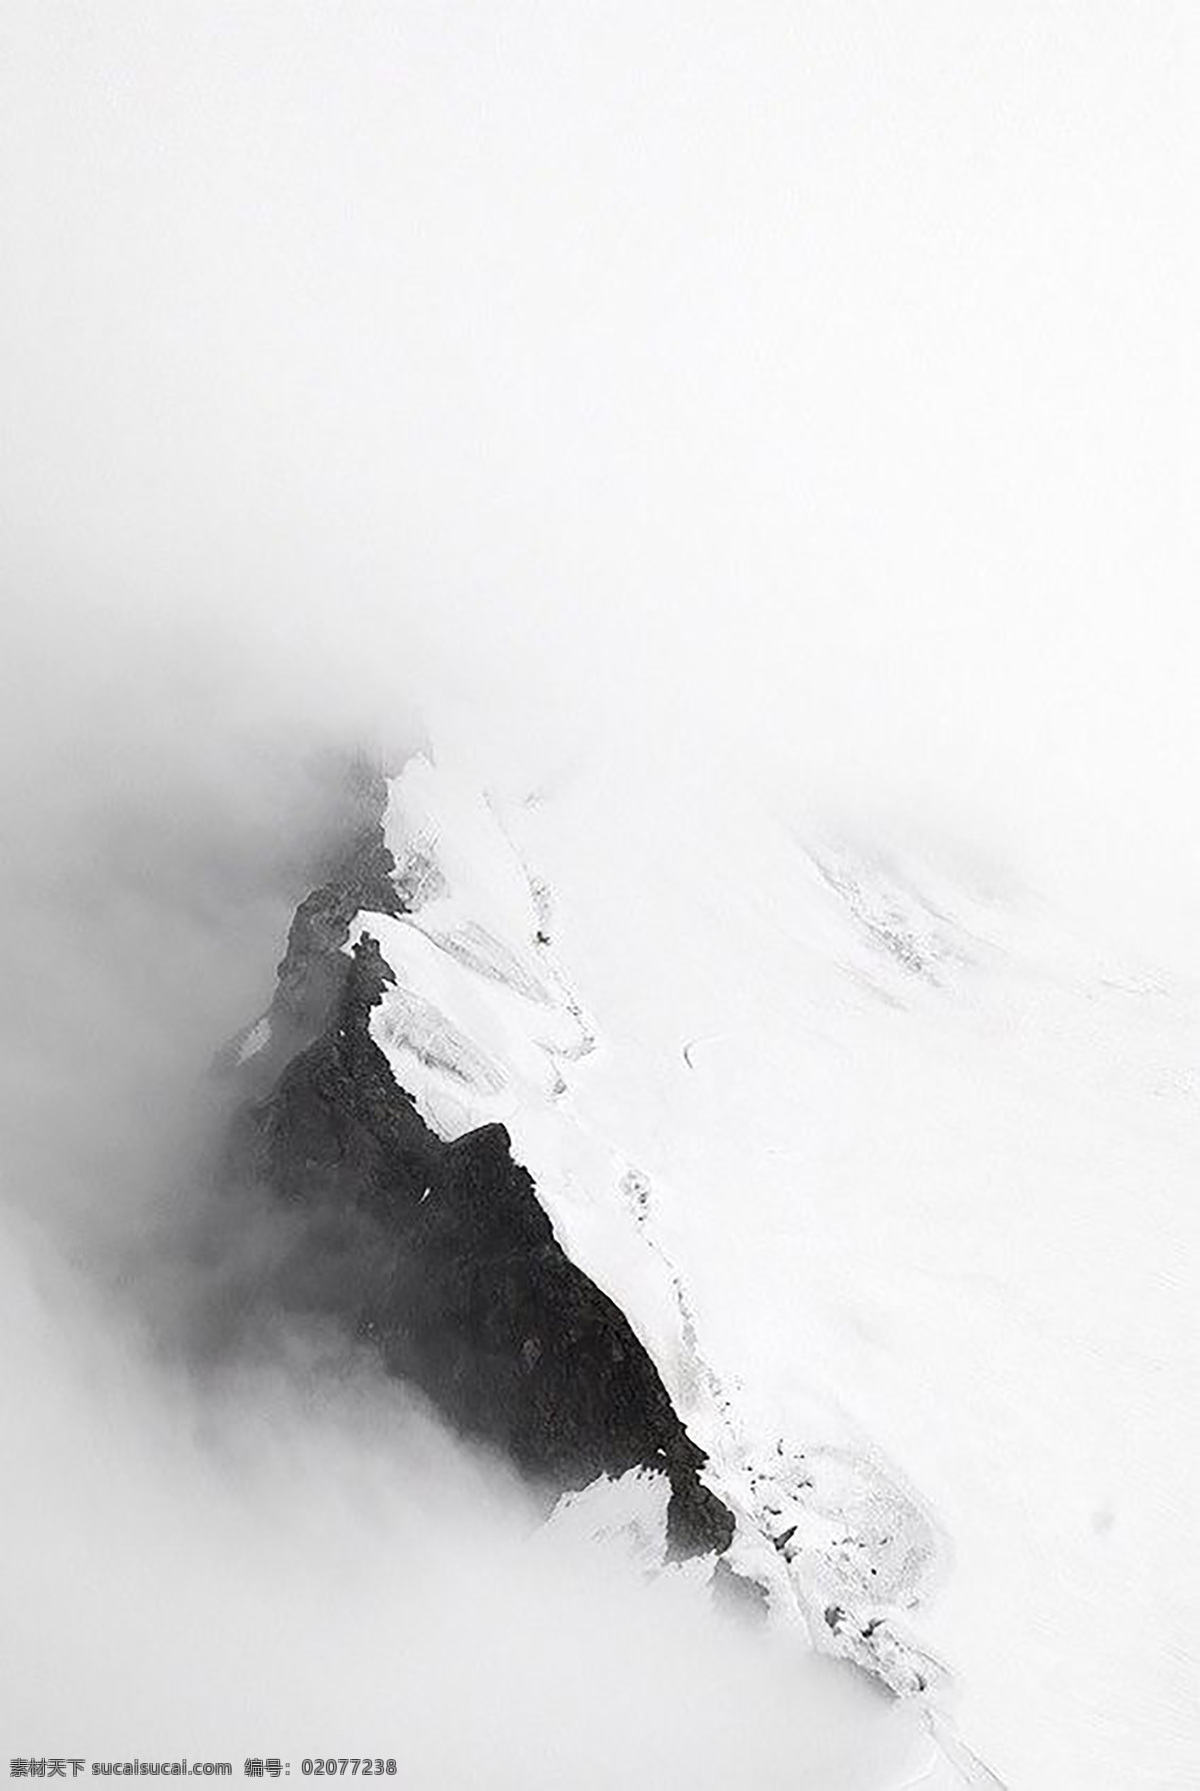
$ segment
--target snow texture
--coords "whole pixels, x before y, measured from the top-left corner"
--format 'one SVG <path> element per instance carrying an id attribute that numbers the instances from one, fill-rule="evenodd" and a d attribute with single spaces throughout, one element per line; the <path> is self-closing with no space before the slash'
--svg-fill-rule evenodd
<path id="1" fill-rule="evenodd" d="M 374 936 L 397 980 L 371 1018 L 373 1036 L 426 1121 L 443 1138 L 501 1119 L 565 1250 L 619 1304 L 652 1357 L 690 1434 L 710 1455 L 704 1478 L 738 1517 L 728 1565 L 766 1590 L 771 1622 L 858 1666 L 925 1710 L 932 1752 L 921 1785 L 1183 1785 L 1191 1694 L 1182 1677 L 1190 1619 L 1172 1564 L 1170 1495 L 1180 1378 L 1195 1371 L 1176 1321 L 1187 1282 L 1161 1255 L 1196 1250 L 1178 1222 L 1198 1127 L 1193 993 L 1141 967 L 1113 963 L 1035 899 L 974 868 L 798 831 L 706 783 L 649 812 L 606 769 L 580 774 L 552 800 L 501 800 L 421 756 L 391 783 L 385 829 L 406 914 L 359 913 L 348 941 Z M 556 1519 L 660 1561 L 665 1482 L 638 1472 L 564 1500 Z M 661 1570 L 708 1575 L 712 1562 Z"/>

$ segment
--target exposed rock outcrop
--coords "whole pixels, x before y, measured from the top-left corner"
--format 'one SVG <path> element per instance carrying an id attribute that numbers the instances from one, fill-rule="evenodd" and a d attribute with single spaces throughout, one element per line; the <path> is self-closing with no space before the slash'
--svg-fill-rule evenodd
<path id="1" fill-rule="evenodd" d="M 502 1125 L 485 1125 L 448 1144 L 427 1127 L 370 1034 L 369 1015 L 392 976 L 376 942 L 365 933 L 346 954 L 350 923 L 361 910 L 404 912 L 378 818 L 360 834 L 340 870 L 302 903 L 293 925 L 270 1016 L 270 1045 L 243 1067 L 248 1098 L 235 1123 L 228 1172 L 233 1183 L 266 1188 L 301 1221 L 275 1291 L 289 1304 L 338 1316 L 378 1349 L 389 1372 L 418 1386 L 457 1427 L 501 1449 L 530 1480 L 553 1494 L 641 1465 L 669 1477 L 668 1547 L 676 1558 L 726 1548 L 733 1534 L 733 1515 L 698 1477 L 706 1455 L 687 1435 L 650 1357 L 617 1305 L 566 1256 Z"/>

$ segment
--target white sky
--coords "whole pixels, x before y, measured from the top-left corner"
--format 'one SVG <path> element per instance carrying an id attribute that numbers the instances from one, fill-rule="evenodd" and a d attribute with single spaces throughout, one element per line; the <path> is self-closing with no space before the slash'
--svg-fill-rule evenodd
<path id="1" fill-rule="evenodd" d="M 923 5 L 882 6 L 11 6 L 3 16 L 4 339 L 13 597 L 49 577 L 71 600 L 224 616 L 271 637 L 370 619 L 401 659 L 417 634 L 460 658 L 461 677 L 553 685 L 583 677 L 594 701 L 628 678 L 646 703 L 672 679 L 836 769 L 1029 800 L 1174 809 L 1191 785 L 1194 526 L 1184 512 L 1194 472 L 1197 117 L 1191 9 L 1166 5 Z"/>
<path id="2" fill-rule="evenodd" d="M 1195 828 L 1183 822 L 1195 782 L 1195 525 L 1187 510 L 1196 471 L 1197 87 L 1194 9 L 1165 2 L 623 5 L 7 4 L 0 20 L 4 394 L 9 602 L 65 604 L 69 628 L 103 639 L 118 610 L 180 630 L 189 614 L 280 682 L 321 686 L 332 643 L 368 624 L 381 685 L 452 658 L 460 690 L 515 689 L 509 717 L 669 711 L 757 733 L 819 789 L 843 784 L 1078 848 L 1149 942 L 1186 948 L 1200 877 Z"/>

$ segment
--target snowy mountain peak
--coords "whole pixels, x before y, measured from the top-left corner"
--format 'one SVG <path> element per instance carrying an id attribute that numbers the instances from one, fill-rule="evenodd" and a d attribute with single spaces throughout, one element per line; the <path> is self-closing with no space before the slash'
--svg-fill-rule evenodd
<path id="1" fill-rule="evenodd" d="M 571 1520 L 666 1561 L 706 1554 L 715 1596 L 767 1612 L 771 1622 L 927 1706 L 932 1724 L 950 1678 L 907 1627 L 947 1570 L 947 1540 L 927 1508 L 872 1444 L 842 1427 L 779 1435 L 755 1392 L 708 1354 L 703 1310 L 673 1249 L 688 1190 L 641 1162 L 605 1100 L 605 1069 L 623 1050 L 588 1009 L 558 940 L 558 896 L 520 835 L 529 807 L 506 806 L 466 778 L 419 755 L 388 783 L 374 827 L 367 826 L 337 874 L 300 907 L 272 1008 L 243 1037 L 239 1055 L 261 1100 L 244 1115 L 237 1150 L 240 1175 L 264 1182 L 292 1205 L 341 1224 L 354 1321 L 394 1372 L 421 1385 L 458 1425 L 502 1447 L 535 1481 L 570 1493 Z M 937 1751 L 948 1784 L 973 1782 Z"/>
<path id="2" fill-rule="evenodd" d="M 504 799 L 453 768 L 419 755 L 373 793 L 374 806 L 337 871 L 300 906 L 271 1008 L 234 1044 L 250 1105 L 239 1146 L 242 1169 L 338 1234 L 336 1289 L 312 1273 L 311 1234 L 288 1271 L 302 1298 L 349 1316 L 394 1371 L 422 1385 L 458 1425 L 496 1444 L 560 1501 L 554 1519 L 661 1572 L 700 1575 L 718 1602 L 766 1613 L 771 1629 L 851 1664 L 922 1712 L 930 1738 L 930 1786 L 997 1783 L 954 1736 L 964 1655 L 971 1670 L 966 1726 L 1021 1748 L 988 1686 L 983 1614 L 1019 1580 L 994 1538 L 1019 1533 L 1044 1577 L 1064 1550 L 1080 1562 L 1114 1531 L 1104 1447 L 1089 1441 L 1081 1522 L 1029 1520 L 1041 1462 L 1123 1365 L 1155 1315 L 1129 1291 L 1155 1282 L 1152 1221 L 1143 1265 L 1128 1235 L 1110 1251 L 1104 1228 L 1135 1174 L 1141 1206 L 1167 1223 L 1195 1114 L 1182 1066 L 1192 1020 L 1184 995 L 1113 962 L 1029 896 L 957 875 L 927 852 L 883 850 L 782 827 L 730 789 L 698 779 L 671 803 L 614 790 L 608 767 L 582 767 L 543 800 Z M 1106 1335 L 1074 1336 L 1070 1287 L 1078 1259 L 1106 1290 Z M 1040 1386 L 1048 1338 L 1067 1378 Z M 1016 1603 L 1007 1630 L 1017 1664 L 1026 1606 Z"/>

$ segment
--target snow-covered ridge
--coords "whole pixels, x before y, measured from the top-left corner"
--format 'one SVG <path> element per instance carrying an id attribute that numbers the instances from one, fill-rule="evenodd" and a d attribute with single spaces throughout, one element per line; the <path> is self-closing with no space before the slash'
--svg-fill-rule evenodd
<path id="1" fill-rule="evenodd" d="M 446 1141 L 499 1119 L 567 1256 L 621 1308 L 707 1463 L 700 1472 L 737 1521 L 727 1563 L 766 1591 L 773 1626 L 863 1668 L 924 1712 L 932 1740 L 926 1786 L 996 1783 L 1020 1785 L 1159 1791 L 1187 1751 L 1189 1606 L 1177 1590 L 1180 1493 L 1200 1443 L 1188 1440 L 1186 1389 L 1200 1372 L 1186 1292 L 1196 1267 L 1192 1191 L 1200 1140 L 1196 993 L 1186 983 L 1111 952 L 1002 873 L 916 845 L 886 849 L 778 816 L 731 776 L 719 790 L 699 771 L 681 795 L 594 762 L 533 793 L 498 796 L 449 764 L 416 757 L 387 786 L 385 854 L 371 847 L 362 876 L 317 895 L 295 961 L 316 950 L 316 1007 L 303 980 L 239 1041 L 252 1086 L 267 1088 L 338 982 L 318 956 L 372 937 L 395 978 L 369 1016 L 370 1036 L 428 1127 Z M 660 1562 L 665 1487 L 638 1471 L 565 1498 L 555 1519 Z M 711 1556 L 664 1569 L 685 1578 L 713 1572 Z"/>
<path id="2" fill-rule="evenodd" d="M 520 819 L 463 777 L 416 757 L 390 785 L 384 831 L 406 913 L 359 912 L 350 926 L 348 950 L 365 934 L 376 940 L 396 979 L 370 1017 L 371 1034 L 428 1125 L 447 1141 L 489 1121 L 502 1120 L 568 1256 L 620 1306 L 660 1372 L 676 1410 L 710 1460 L 702 1476 L 738 1519 L 729 1563 L 765 1591 L 772 1623 L 802 1630 L 813 1646 L 853 1661 L 899 1694 L 920 1700 L 952 1752 L 941 1704 L 950 1679 L 910 1626 L 948 1569 L 948 1539 L 926 1504 L 870 1441 L 836 1431 L 781 1435 L 756 1413 L 754 1400 L 709 1359 L 691 1293 L 659 1224 L 659 1203 L 687 1201 L 637 1164 L 619 1136 L 597 1126 L 576 1093 L 602 1073 L 608 1046 L 601 1026 L 589 1015 L 558 942 L 554 891 L 517 844 Z M 652 1528 L 660 1496 L 645 1485 L 599 1499 L 573 1496 L 601 1528 L 629 1506 Z M 946 1784 L 990 1782 L 960 1749 L 956 1768 L 938 1754 Z"/>

